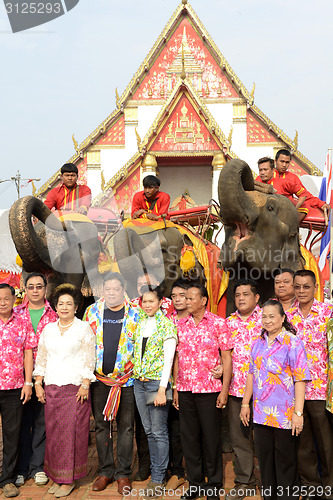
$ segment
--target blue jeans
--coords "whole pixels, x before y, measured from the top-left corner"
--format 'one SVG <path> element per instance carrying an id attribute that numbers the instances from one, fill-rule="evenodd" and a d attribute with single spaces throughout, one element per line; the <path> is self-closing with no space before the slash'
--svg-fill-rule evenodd
<path id="1" fill-rule="evenodd" d="M 160 380 L 151 380 L 147 382 L 142 382 L 136 379 L 134 382 L 134 393 L 137 406 L 145 432 L 147 436 L 151 463 L 151 480 L 156 483 L 161 483 L 164 481 L 169 459 L 168 415 L 170 402 L 165 405 L 156 407 L 153 405 L 146 406 L 146 392 L 156 392 L 159 388 Z"/>

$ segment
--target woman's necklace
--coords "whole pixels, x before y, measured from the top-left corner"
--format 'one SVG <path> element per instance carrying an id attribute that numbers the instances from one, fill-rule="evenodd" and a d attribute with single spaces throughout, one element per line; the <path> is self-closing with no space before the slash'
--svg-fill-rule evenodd
<path id="1" fill-rule="evenodd" d="M 59 329 L 62 329 L 63 331 L 60 331 L 61 335 L 63 335 L 64 331 L 70 327 L 74 324 L 75 321 L 75 317 L 72 322 L 66 325 L 61 325 L 60 321 L 60 317 L 58 320 L 58 325 Z"/>

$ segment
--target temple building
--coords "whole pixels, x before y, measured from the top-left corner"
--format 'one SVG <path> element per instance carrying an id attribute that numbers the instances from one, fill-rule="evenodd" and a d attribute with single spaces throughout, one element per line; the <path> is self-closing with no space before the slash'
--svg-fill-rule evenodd
<path id="1" fill-rule="evenodd" d="M 254 104 L 254 87 L 250 91 L 244 86 L 214 42 L 187 0 L 182 0 L 157 40 L 121 96 L 117 96 L 116 109 L 79 145 L 74 139 L 75 153 L 68 161 L 76 164 L 79 170 L 79 181 L 87 183 L 92 190 L 94 200 L 92 205 L 130 214 L 132 196 L 142 188 L 142 179 L 149 174 L 156 174 L 161 180 L 163 190 L 169 193 L 172 201 L 187 192 L 196 205 L 207 204 L 211 198 L 217 200 L 217 184 L 220 171 L 227 160 L 233 158 L 242 158 L 254 169 L 259 158 L 265 156 L 274 157 L 277 150 L 287 147 L 293 154 L 290 170 L 298 175 L 321 175 L 320 171 L 298 150 L 298 138 L 291 139 Z M 38 195 L 44 198 L 49 190 L 59 184 L 59 170 L 39 190 Z"/>

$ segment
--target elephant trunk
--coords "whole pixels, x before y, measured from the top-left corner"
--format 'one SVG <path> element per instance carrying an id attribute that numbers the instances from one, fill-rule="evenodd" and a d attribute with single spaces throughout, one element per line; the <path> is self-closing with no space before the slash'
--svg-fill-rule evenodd
<path id="1" fill-rule="evenodd" d="M 254 191 L 254 182 L 251 170 L 247 163 L 238 159 L 233 159 L 226 163 L 221 172 L 218 184 L 218 190 L 220 206 L 220 215 L 223 223 L 227 226 L 236 223 L 242 233 L 245 227 L 249 227 L 257 218 L 259 214 L 258 208 L 246 191 Z"/>
<path id="2" fill-rule="evenodd" d="M 32 223 L 32 216 L 36 217 L 43 223 L 47 222 L 47 227 L 56 231 L 64 231 L 63 224 L 56 218 L 45 204 L 37 198 L 32 196 L 27 196 L 16 201 L 11 208 L 9 214 L 9 223 L 12 236 L 16 249 L 24 264 L 24 267 L 27 272 L 40 271 L 49 271 L 51 267 L 49 252 L 45 241 L 37 233 Z"/>

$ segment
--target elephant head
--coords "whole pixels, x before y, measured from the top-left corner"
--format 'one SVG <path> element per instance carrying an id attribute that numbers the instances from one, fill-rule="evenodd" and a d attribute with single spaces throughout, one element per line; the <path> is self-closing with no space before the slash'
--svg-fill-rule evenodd
<path id="1" fill-rule="evenodd" d="M 49 275 L 49 282 L 51 286 L 48 291 L 49 296 L 53 287 L 64 282 L 72 283 L 80 289 L 85 278 L 88 274 L 89 281 L 98 280 L 98 259 L 100 248 L 97 229 L 92 222 L 80 222 L 70 221 L 62 222 L 58 219 L 54 215 L 42 201 L 32 196 L 27 196 L 14 203 L 10 210 L 9 217 L 10 230 L 16 249 L 23 262 L 23 270 L 27 272 L 37 271 Z M 34 226 L 32 222 L 32 215 L 39 220 Z"/>
<path id="2" fill-rule="evenodd" d="M 114 250 L 117 263 L 122 274 L 127 282 L 127 292 L 132 297 L 138 296 L 137 287 L 137 278 L 144 271 L 154 275 L 161 284 L 164 292 L 165 296 L 169 296 L 171 292 L 171 286 L 174 281 L 183 275 L 180 266 L 180 262 L 181 252 L 184 244 L 192 245 L 190 238 L 183 234 L 175 227 L 166 227 L 162 229 L 154 230 L 149 228 L 143 233 L 137 233 L 138 229 L 133 226 L 133 228 L 127 227 L 117 232 L 113 238 Z M 200 265 L 197 261 L 196 265 L 192 272 L 195 278 L 200 278 L 204 274 Z"/>
<path id="3" fill-rule="evenodd" d="M 247 276 L 256 279 L 264 277 L 268 279 L 272 278 L 272 272 L 278 268 L 290 268 L 294 270 L 302 269 L 303 265 L 300 249 L 298 229 L 298 213 L 291 201 L 282 195 L 274 194 L 272 185 L 256 190 L 251 170 L 247 164 L 241 160 L 235 159 L 228 162 L 221 172 L 218 187 L 221 219 L 225 228 L 225 240 L 221 251 L 220 260 L 225 270 L 230 270 L 235 278 Z"/>

